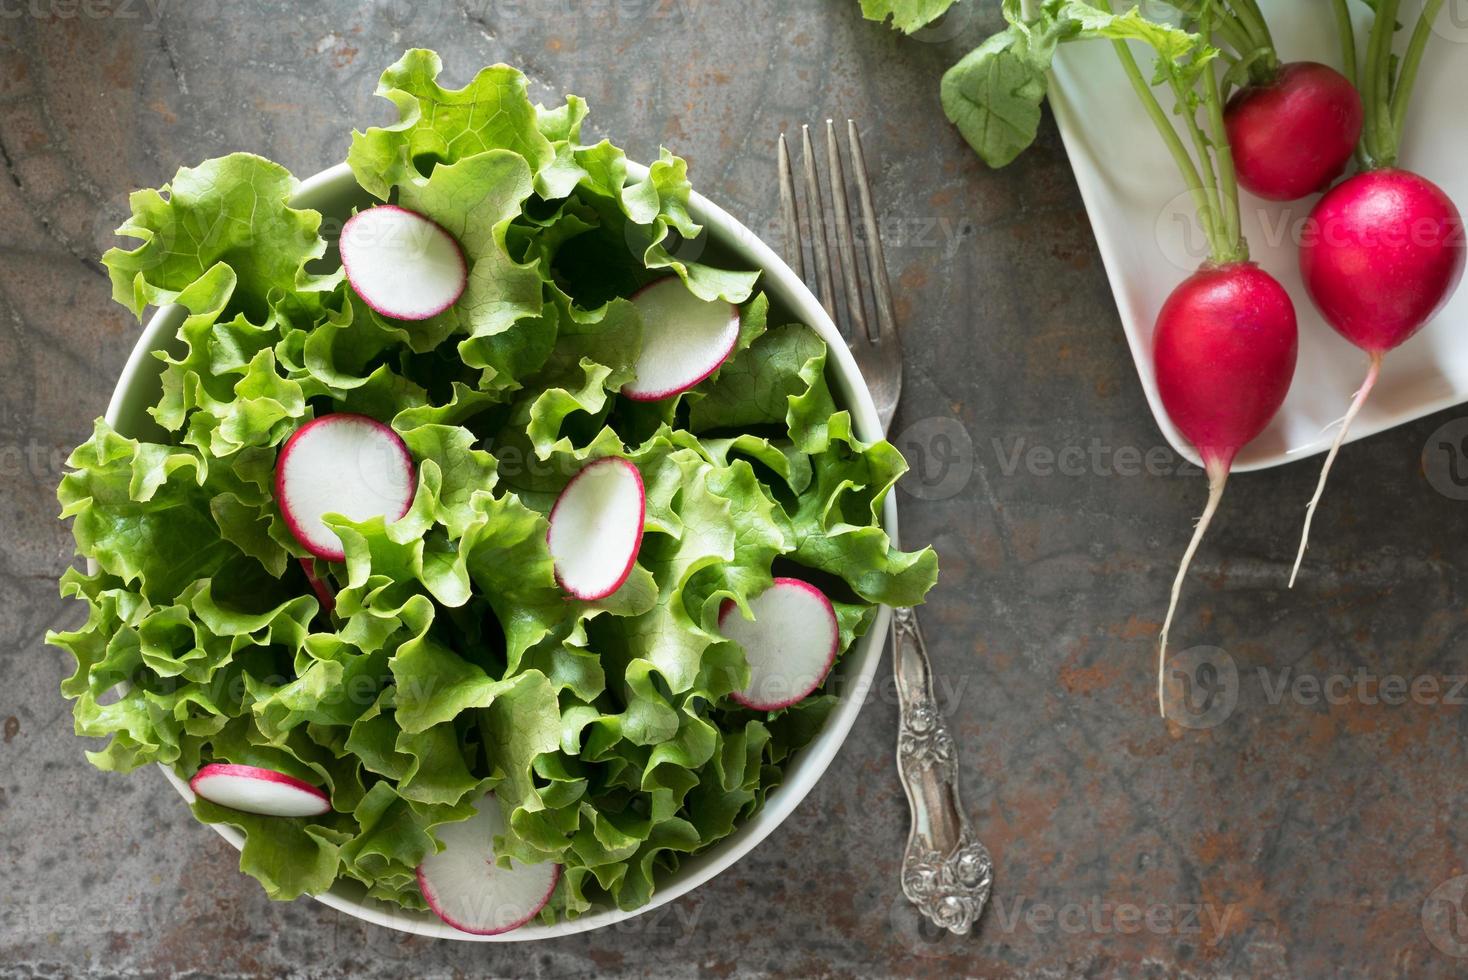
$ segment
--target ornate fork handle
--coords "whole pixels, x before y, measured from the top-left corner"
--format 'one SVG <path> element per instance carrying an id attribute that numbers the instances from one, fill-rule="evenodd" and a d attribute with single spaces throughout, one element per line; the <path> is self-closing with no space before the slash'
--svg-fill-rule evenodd
<path id="1" fill-rule="evenodd" d="M 973 833 L 960 801 L 957 750 L 934 697 L 931 667 L 915 612 L 909 608 L 898 608 L 893 619 L 893 656 L 900 715 L 898 750 L 899 775 L 911 807 L 912 824 L 902 869 L 902 891 L 933 924 L 957 934 L 966 933 L 981 915 L 992 887 L 993 867 L 989 852 Z"/>

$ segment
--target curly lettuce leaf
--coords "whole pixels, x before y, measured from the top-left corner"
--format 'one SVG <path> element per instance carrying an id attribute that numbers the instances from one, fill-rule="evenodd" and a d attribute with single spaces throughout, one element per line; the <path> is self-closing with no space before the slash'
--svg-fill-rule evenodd
<path id="1" fill-rule="evenodd" d="M 439 164 L 451 164 L 485 151 L 503 149 L 519 155 L 535 174 L 552 161 L 554 154 L 550 140 L 541 132 L 537 110 L 529 100 L 527 80 L 520 71 L 505 65 L 486 67 L 461 89 L 445 89 L 437 83 L 443 64 L 436 52 L 412 48 L 381 74 L 375 94 L 392 101 L 399 113 L 398 123 L 354 133 L 347 160 L 362 187 L 385 201 L 392 186 L 406 184 Z"/>
<path id="2" fill-rule="evenodd" d="M 135 192 L 130 198 L 131 214 L 117 234 L 143 241 L 135 249 L 112 248 L 102 257 L 112 283 L 114 299 L 140 317 L 144 307 L 180 303 L 196 315 L 233 308 L 259 319 L 275 300 L 286 300 L 293 309 L 309 315 L 320 311 L 325 295 L 335 288 L 342 274 L 316 275 L 306 272 L 306 264 L 324 254 L 327 245 L 319 233 L 320 213 L 288 206 L 299 182 L 284 167 L 253 154 L 237 153 L 179 170 L 168 187 Z"/>

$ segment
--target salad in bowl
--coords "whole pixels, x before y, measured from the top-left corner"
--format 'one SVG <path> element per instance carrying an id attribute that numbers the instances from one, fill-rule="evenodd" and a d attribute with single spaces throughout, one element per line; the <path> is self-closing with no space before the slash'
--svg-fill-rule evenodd
<path id="1" fill-rule="evenodd" d="M 769 303 L 758 272 L 679 246 L 699 239 L 685 163 L 669 153 L 642 169 L 609 142 L 582 143 L 585 102 L 538 107 L 516 69 L 487 67 L 461 90 L 441 87 L 437 55 L 414 49 L 384 72 L 377 91 L 397 107 L 398 122 L 354 133 L 348 161 L 358 200 L 338 214 L 301 205 L 302 184 L 278 163 L 239 153 L 180 170 L 168 188 L 135 192 L 121 236 L 134 240 L 104 256 L 117 300 L 137 314 L 158 306 L 168 326 L 153 351 L 158 378 L 132 424 L 98 423 L 58 488 L 84 567 L 66 571 L 61 588 L 88 606 L 85 624 L 48 637 L 77 662 L 61 691 L 74 702 L 77 734 L 106 740 L 88 756 L 101 769 L 125 771 L 156 762 L 187 788 L 195 815 L 242 846 L 241 865 L 275 899 L 349 894 L 352 905 L 437 915 L 456 934 L 487 936 L 645 905 L 680 864 L 730 841 L 756 815 L 842 699 L 831 673 L 885 605 L 917 604 L 938 574 L 933 551 L 900 552 L 882 525 L 884 501 L 906 466 L 891 444 L 861 439 L 835 388 L 825 339 Z"/>

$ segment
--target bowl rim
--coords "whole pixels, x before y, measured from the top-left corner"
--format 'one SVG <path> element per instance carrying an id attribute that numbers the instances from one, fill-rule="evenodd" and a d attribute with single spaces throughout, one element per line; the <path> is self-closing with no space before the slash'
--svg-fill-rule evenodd
<path id="1" fill-rule="evenodd" d="M 470 942 L 526 942 L 570 936 L 627 921 L 679 898 L 731 867 L 780 826 L 809 794 L 839 752 L 871 692 L 888 635 L 892 610 L 881 604 L 872 626 L 842 658 L 843 682 L 837 704 L 816 737 L 787 764 L 784 781 L 769 794 L 761 810 L 703 853 L 686 857 L 645 904 L 635 909 L 603 908 L 547 926 L 534 922 L 500 935 L 480 936 L 458 931 L 429 912 L 412 912 L 367 897 L 358 884 L 339 878 L 328 891 L 310 896 L 324 905 L 367 922 L 414 935 Z M 838 400 L 851 412 L 857 436 L 868 441 L 885 438 L 870 392 L 848 347 L 819 300 L 783 259 L 750 229 L 695 190 L 689 196 L 688 211 L 709 235 L 750 267 L 762 271 L 760 287 L 826 340 Z M 121 418 L 138 418 L 151 401 L 148 384 L 157 374 L 155 352 L 171 340 L 186 314 L 182 307 L 171 305 L 156 309 L 129 355 L 107 408 L 105 420 L 116 428 Z M 307 209 L 361 191 L 348 163 L 342 162 L 301 181 L 290 204 Z M 883 504 L 882 527 L 897 541 L 897 509 L 894 491 Z M 156 764 L 187 804 L 196 798 L 187 783 L 163 763 Z M 208 825 L 238 850 L 243 848 L 244 836 L 228 823 Z M 626 163 L 629 180 L 645 180 L 647 167 L 630 160 Z"/>

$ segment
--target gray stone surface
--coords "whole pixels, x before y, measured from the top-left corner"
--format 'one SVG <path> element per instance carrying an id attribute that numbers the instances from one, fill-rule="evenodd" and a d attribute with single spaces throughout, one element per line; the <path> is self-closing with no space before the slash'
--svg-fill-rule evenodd
<path id="1" fill-rule="evenodd" d="M 987 173 L 942 119 L 935 96 L 941 71 L 993 27 L 992 4 L 952 36 L 907 41 L 858 17 L 855 0 L 469 0 L 462 4 L 141 0 L 7 0 L 0 7 L 0 754 L 0 972 L 10 975 L 616 975 L 1425 976 L 1462 972 L 1450 916 L 1468 857 L 1461 831 L 1464 649 L 1468 566 L 1456 544 L 1465 504 L 1433 488 L 1434 433 L 1463 409 L 1381 435 L 1343 452 L 1301 587 L 1283 588 L 1313 464 L 1237 478 L 1196 566 L 1175 636 L 1226 650 L 1238 678 L 1236 705 L 1211 729 L 1161 724 L 1152 705 L 1151 657 L 1169 580 L 1205 491 L 1195 469 L 1178 469 L 1144 403 L 1065 155 L 1048 120 L 1037 148 L 1008 171 Z M 733 871 L 661 911 L 611 930 L 526 948 L 405 939 L 306 901 L 276 906 L 235 869 L 236 853 L 189 816 L 157 774 L 103 775 L 87 766 L 56 688 L 66 666 L 40 637 L 79 618 L 54 589 L 71 541 L 53 514 L 60 460 L 102 410 L 137 328 L 111 303 L 97 260 L 132 188 L 163 183 L 177 166 L 236 149 L 259 151 L 306 175 L 344 157 L 348 127 L 386 120 L 390 110 L 371 96 L 377 72 L 414 43 L 438 48 L 454 80 L 499 59 L 523 66 L 544 98 L 575 91 L 593 103 L 592 127 L 646 159 L 665 143 L 691 160 L 696 186 L 759 229 L 774 218 L 773 136 L 801 122 L 853 115 L 865 122 L 910 356 L 908 398 L 897 425 L 928 433 L 957 418 L 973 443 L 971 478 L 902 498 L 909 541 L 934 543 L 945 568 L 924 619 L 963 748 L 967 799 L 998 864 L 994 903 L 973 938 L 923 933 L 896 896 L 906 813 L 890 760 L 897 713 L 889 697 L 875 696 L 830 773 L 788 822 Z M 1376 682 L 1391 677 L 1439 682 L 1404 705 L 1379 703 Z M 1095 448 L 1098 462 L 1061 474 L 1043 454 Z M 1167 474 L 1138 473 L 1129 454 L 1156 450 Z M 1333 679 L 1333 698 L 1311 697 L 1310 680 Z"/>

